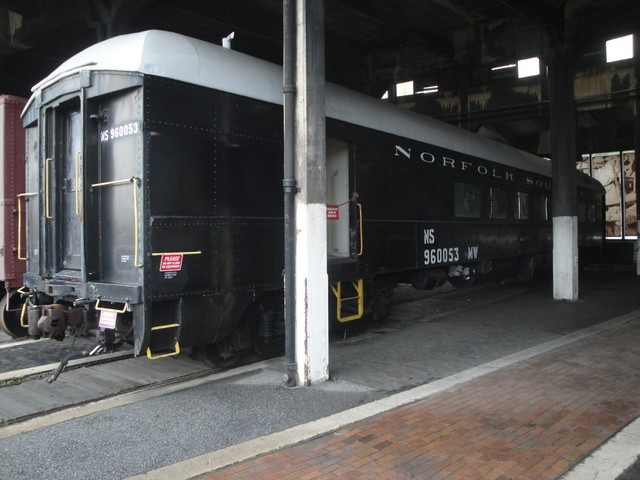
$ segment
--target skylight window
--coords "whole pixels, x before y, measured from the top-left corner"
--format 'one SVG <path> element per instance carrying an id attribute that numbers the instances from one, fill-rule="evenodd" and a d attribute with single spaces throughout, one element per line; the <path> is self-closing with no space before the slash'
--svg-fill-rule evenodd
<path id="1" fill-rule="evenodd" d="M 416 91 L 415 93 L 418 94 L 431 94 L 439 92 L 438 85 L 429 85 L 431 86 L 426 86 L 421 90 Z"/>
<path id="2" fill-rule="evenodd" d="M 517 63 L 509 63 L 496 66 L 490 69 L 494 72 L 500 72 L 499 76 L 509 76 L 514 75 L 508 70 L 517 69 L 518 78 L 524 78 L 534 76 L 538 76 L 540 73 L 540 61 L 538 57 L 529 58 L 518 60 Z"/>
<path id="3" fill-rule="evenodd" d="M 517 62 L 518 68 L 518 78 L 523 78 L 540 75 L 540 62 L 538 57 L 534 57 L 520 60 Z"/>
<path id="4" fill-rule="evenodd" d="M 396 86 L 396 93 L 397 97 L 413 95 L 414 93 L 414 82 L 412 81 L 408 81 L 406 82 L 398 83 Z"/>
<path id="5" fill-rule="evenodd" d="M 495 71 L 503 70 L 507 69 L 514 68 L 518 65 L 514 64 L 505 64 L 507 65 L 496 66 L 498 67 L 494 67 L 490 70 Z"/>
<path id="6" fill-rule="evenodd" d="M 626 35 L 628 36 L 621 37 L 607 41 L 606 44 L 606 49 L 607 63 L 633 58 L 634 54 L 633 49 L 633 35 Z"/>

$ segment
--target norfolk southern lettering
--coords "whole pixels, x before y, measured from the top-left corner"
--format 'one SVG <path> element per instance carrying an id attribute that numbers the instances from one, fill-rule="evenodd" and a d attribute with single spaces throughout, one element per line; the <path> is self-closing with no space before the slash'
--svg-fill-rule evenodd
<path id="1" fill-rule="evenodd" d="M 480 161 L 466 156 L 464 160 L 453 157 L 449 155 L 434 153 L 427 151 L 422 151 L 418 153 L 412 152 L 412 147 L 405 148 L 395 144 L 395 149 L 394 156 L 414 160 L 420 162 L 426 166 L 431 166 L 441 170 L 452 170 L 464 174 L 474 175 L 499 181 L 536 187 L 549 190 L 551 189 L 551 181 L 541 176 L 534 176 L 529 173 L 526 174 L 516 169 L 509 169 L 501 165 L 491 164 L 491 166 L 487 166 L 486 161 L 481 163 Z"/>

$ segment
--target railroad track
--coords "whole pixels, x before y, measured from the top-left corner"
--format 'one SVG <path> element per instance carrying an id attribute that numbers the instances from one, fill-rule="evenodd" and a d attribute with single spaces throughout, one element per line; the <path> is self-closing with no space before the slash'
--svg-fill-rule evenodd
<path id="1" fill-rule="evenodd" d="M 57 357 L 52 361 L 0 371 L 0 427 L 105 399 L 164 386 L 184 384 L 186 389 L 193 381 L 226 372 L 225 376 L 261 365 L 265 362 L 276 362 L 280 360 L 249 354 L 238 367 L 226 369 L 212 369 L 183 353 L 177 359 L 169 358 L 151 361 L 144 357 L 134 358 L 130 350 L 71 360 L 67 369 L 55 383 L 48 383 L 44 381 L 54 373 L 65 350 L 60 342 L 27 340 L 1 345 L 0 364 L 21 348 L 42 349 L 49 345 L 57 346 Z M 409 287 L 400 287 L 390 318 L 375 324 L 360 332 L 350 333 L 342 338 L 333 338 L 332 342 L 362 342 L 373 336 L 399 329 L 412 322 L 431 322 L 460 310 L 473 308 L 524 293 L 532 289 L 532 285 L 520 285 L 507 289 L 501 289 L 491 285 L 482 285 L 465 290 L 417 291 Z M 33 391 L 41 392 L 33 395 Z"/>
<path id="2" fill-rule="evenodd" d="M 59 364 L 41 365 L 28 369 L 16 370 L 0 374 L 0 439 L 7 426 L 35 419 L 78 407 L 120 397 L 124 394 L 135 395 L 141 393 L 144 398 L 155 395 L 142 393 L 152 390 L 168 387 L 175 391 L 197 384 L 202 381 L 212 381 L 219 377 L 233 376 L 240 372 L 261 368 L 260 365 L 279 360 L 248 355 L 237 367 L 227 369 L 221 368 L 212 368 L 183 354 L 175 358 L 164 358 L 156 360 L 150 360 L 145 357 L 134 357 L 130 350 L 75 360 L 56 382 L 46 382 Z"/>
<path id="3" fill-rule="evenodd" d="M 52 378 L 56 373 L 61 374 L 58 370 L 63 359 L 57 362 L 12 370 L 0 373 L 0 388 L 17 384 L 32 379 L 45 378 L 53 381 L 58 378 Z M 118 352 L 110 353 L 70 360 L 66 365 L 64 365 L 65 370 L 70 370 L 113 362 L 133 357 L 132 351 L 120 351 Z"/>
<path id="4" fill-rule="evenodd" d="M 46 339 L 31 339 L 27 337 L 19 339 L 12 339 L 5 334 L 0 339 L 0 387 L 22 382 L 31 379 L 43 378 L 53 374 L 65 356 L 74 352 L 89 351 L 96 346 L 94 337 L 86 338 L 78 337 L 75 341 L 68 336 L 63 342 Z M 133 356 L 130 350 L 69 360 L 65 369 L 86 368 L 129 358 Z M 404 304 L 423 300 L 427 298 L 445 298 L 451 292 L 417 291 L 410 287 L 400 288 L 402 292 L 401 298 L 395 301 L 394 305 Z"/>
<path id="5" fill-rule="evenodd" d="M 62 360 L 66 360 L 69 368 L 107 362 L 130 356 L 129 349 L 125 349 L 115 354 L 88 355 L 96 351 L 97 341 L 92 335 L 86 337 L 68 337 L 63 341 L 44 339 L 8 339 L 0 344 L 0 386 L 9 382 L 16 382 L 23 381 L 29 377 L 36 377 L 55 370 Z"/>
<path id="6" fill-rule="evenodd" d="M 269 367 L 279 360 L 269 359 L 228 369 L 214 369 L 207 367 L 201 370 L 183 374 L 178 376 L 171 375 L 163 379 L 157 379 L 153 382 L 132 388 L 124 388 L 117 392 L 100 396 L 96 395 L 88 396 L 82 400 L 71 402 L 48 408 L 34 409 L 29 413 L 18 415 L 8 418 L 3 407 L 6 401 L 3 391 L 9 390 L 0 388 L 0 440 L 16 435 L 98 412 L 185 390 L 191 388 Z M 171 363 L 171 359 L 161 359 L 164 360 Z M 146 361 L 142 357 L 138 360 Z"/>
<path id="7" fill-rule="evenodd" d="M 74 352 L 88 351 L 95 347 L 95 339 L 78 337 L 75 342 L 69 338 L 61 342 L 44 339 L 12 339 L 4 335 L 0 340 L 0 388 L 32 379 L 47 378 L 55 372 L 64 356 Z M 406 284 L 398 287 L 392 303 L 393 309 L 390 319 L 371 325 L 359 331 L 349 332 L 349 336 L 355 335 L 361 337 L 381 328 L 396 328 L 406 321 L 412 321 L 411 314 L 401 307 L 420 302 L 425 302 L 432 306 L 431 310 L 421 310 L 422 321 L 430 321 L 471 305 L 477 305 L 498 300 L 528 290 L 530 286 L 512 289 L 512 292 L 502 292 L 494 285 L 485 283 L 465 290 L 460 290 L 448 285 L 429 291 L 416 290 Z M 88 368 L 93 366 L 133 358 L 133 353 L 129 349 L 115 352 L 70 360 L 64 369 Z M 266 357 L 248 356 L 251 361 L 259 361 Z M 409 316 L 398 323 L 400 314 Z M 339 336 L 334 336 L 332 341 L 340 341 Z M 248 361 L 243 361 L 241 365 L 246 365 Z"/>

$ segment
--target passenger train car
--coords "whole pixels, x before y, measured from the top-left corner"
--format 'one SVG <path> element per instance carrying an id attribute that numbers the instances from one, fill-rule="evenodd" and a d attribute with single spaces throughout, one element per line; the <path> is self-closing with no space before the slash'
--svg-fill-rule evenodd
<path id="1" fill-rule="evenodd" d="M 25 173 L 24 155 L 25 151 L 25 136 L 20 116 L 27 100 L 23 98 L 10 95 L 0 95 L 0 197 L 2 201 L 0 208 L 0 279 L 4 287 L 4 294 L 0 302 L 0 329 L 12 337 L 27 336 L 26 320 L 21 316 L 23 303 L 18 289 L 23 286 L 22 277 L 25 269 L 23 233 L 20 221 L 23 199 L 19 195 L 24 191 Z"/>
<path id="2" fill-rule="evenodd" d="M 22 117 L 27 134 L 26 229 L 26 290 L 29 333 L 61 338 L 66 327 L 98 326 L 107 345 L 123 339 L 133 343 L 135 353 L 156 357 L 177 354 L 182 346 L 194 347 L 207 362 L 227 362 L 244 351 L 272 352 L 281 345 L 283 332 L 283 128 L 281 67 L 173 32 L 150 31 L 111 38 L 76 55 L 36 86 Z M 337 86 L 327 85 L 327 249 L 332 323 L 344 327 L 367 318 L 383 318 L 389 311 L 393 290 L 398 282 L 410 282 L 417 288 L 432 288 L 447 280 L 462 287 L 478 276 L 505 267 L 521 277 L 529 277 L 551 251 L 550 162 Z M 597 249 L 603 244 L 602 186 L 580 175 L 581 246 Z"/>

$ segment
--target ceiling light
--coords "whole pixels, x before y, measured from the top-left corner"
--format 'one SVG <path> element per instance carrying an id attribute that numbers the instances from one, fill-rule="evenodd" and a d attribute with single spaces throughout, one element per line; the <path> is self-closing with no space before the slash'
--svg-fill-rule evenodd
<path id="1" fill-rule="evenodd" d="M 538 57 L 531 57 L 533 58 L 523 59 L 518 61 L 518 78 L 523 78 L 527 77 L 536 76 L 540 74 L 540 62 Z"/>
<path id="2" fill-rule="evenodd" d="M 633 35 L 628 35 L 626 36 L 610 40 L 606 42 L 606 47 L 607 63 L 633 58 Z"/>

